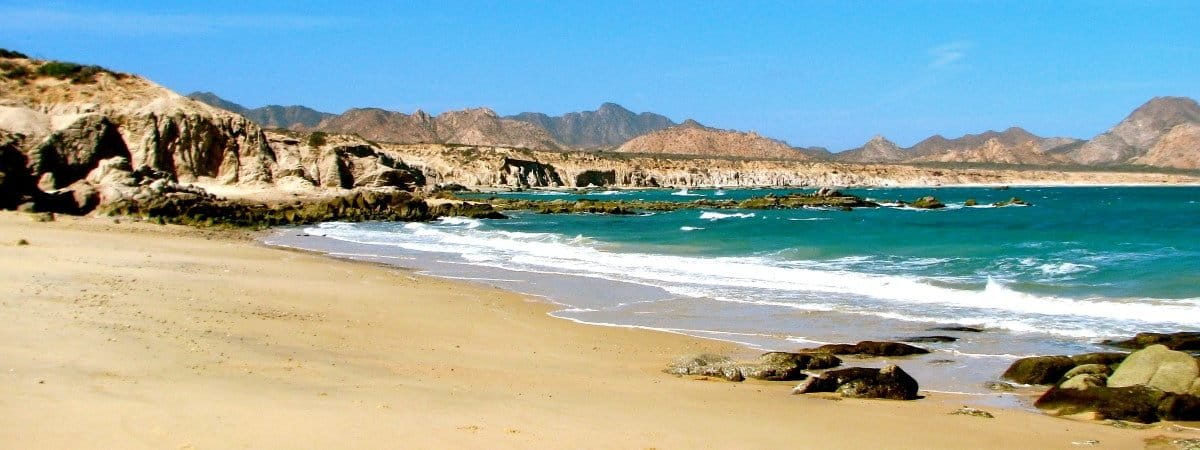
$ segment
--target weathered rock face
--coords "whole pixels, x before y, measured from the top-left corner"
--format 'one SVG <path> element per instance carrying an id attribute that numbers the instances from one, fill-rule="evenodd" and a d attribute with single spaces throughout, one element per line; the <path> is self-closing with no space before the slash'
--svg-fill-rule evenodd
<path id="1" fill-rule="evenodd" d="M 502 166 L 500 171 L 499 184 L 521 187 L 558 187 L 564 185 L 563 181 L 555 169 L 551 166 L 537 162 L 510 158 L 505 157 L 502 162 Z"/>
<path id="2" fill-rule="evenodd" d="M 709 128 L 690 120 L 681 125 L 664 129 L 629 140 L 616 149 L 617 152 L 728 157 L 808 160 L 809 156 L 792 148 L 784 142 L 764 137 L 752 132 L 742 132 Z"/>
<path id="3" fill-rule="evenodd" d="M 84 115 L 70 125 L 54 132 L 30 152 L 30 169 L 33 175 L 43 180 L 40 187 L 45 190 L 52 190 L 65 187 L 85 177 L 101 160 L 113 157 L 130 157 L 129 152 L 115 124 L 106 117 L 98 115 Z"/>
<path id="4" fill-rule="evenodd" d="M 1184 123 L 1174 127 L 1150 147 L 1145 154 L 1135 158 L 1130 162 L 1137 164 L 1160 167 L 1168 167 L 1182 169 L 1200 169 L 1200 123 Z"/>
<path id="5" fill-rule="evenodd" d="M 896 365 L 887 365 L 881 369 L 871 368 L 851 368 L 827 371 L 816 377 L 808 379 L 793 390 L 793 394 L 801 394 L 819 392 L 835 392 L 844 397 L 855 398 L 871 398 L 901 400 L 916 400 L 919 387 L 918 382 Z"/>

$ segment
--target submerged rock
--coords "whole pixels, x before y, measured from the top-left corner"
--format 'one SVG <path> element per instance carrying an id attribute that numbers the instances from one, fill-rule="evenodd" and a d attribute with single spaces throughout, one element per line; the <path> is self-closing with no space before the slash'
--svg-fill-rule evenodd
<path id="1" fill-rule="evenodd" d="M 836 392 L 843 397 L 854 398 L 871 398 L 905 400 L 916 399 L 919 388 L 918 382 L 897 366 L 890 364 L 881 369 L 858 367 L 828 371 L 799 384 L 793 390 L 793 394 L 803 394 L 817 392 Z"/>
<path id="2" fill-rule="evenodd" d="M 993 203 L 993 206 L 997 207 L 1014 206 L 1030 206 L 1030 204 L 1016 197 L 1009 198 L 1011 199 Z"/>
<path id="3" fill-rule="evenodd" d="M 898 342 L 874 341 L 862 341 L 856 344 L 828 344 L 815 348 L 802 350 L 802 352 L 817 353 L 827 353 L 837 355 L 858 355 L 871 357 L 886 356 L 905 356 L 917 354 L 928 354 L 929 350 Z"/>
<path id="4" fill-rule="evenodd" d="M 941 343 L 954 342 L 958 340 L 958 338 L 949 336 L 933 335 L 935 336 L 918 336 L 899 339 L 904 342 L 919 343 Z"/>
<path id="5" fill-rule="evenodd" d="M 930 331 L 951 331 L 964 332 L 979 333 L 984 331 L 984 329 L 976 327 L 966 326 L 944 326 L 942 327 L 934 327 L 927 329 Z"/>

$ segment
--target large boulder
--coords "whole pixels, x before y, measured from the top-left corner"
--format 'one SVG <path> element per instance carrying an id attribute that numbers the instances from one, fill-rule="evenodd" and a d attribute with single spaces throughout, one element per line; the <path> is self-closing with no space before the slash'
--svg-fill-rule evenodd
<path id="1" fill-rule="evenodd" d="M 1133 353 L 1121 363 L 1109 378 L 1107 386 L 1116 388 L 1138 385 L 1147 385 L 1167 392 L 1180 394 L 1187 393 L 1200 375 L 1200 367 L 1195 359 L 1186 353 L 1172 350 L 1163 345 L 1155 344 Z"/>
<path id="2" fill-rule="evenodd" d="M 1112 352 L 1096 352 L 1069 356 L 1076 365 L 1100 364 L 1112 366 L 1121 362 L 1129 355 L 1128 353 Z"/>
<path id="3" fill-rule="evenodd" d="M 929 350 L 907 344 L 895 342 L 867 341 L 862 341 L 856 344 L 828 344 L 812 349 L 801 350 L 801 352 L 816 353 L 825 353 L 837 355 L 856 355 L 872 357 L 887 356 L 904 356 L 929 353 Z"/>
<path id="4" fill-rule="evenodd" d="M 1101 343 L 1122 348 L 1137 349 L 1142 349 L 1155 344 L 1163 345 L 1170 349 L 1175 350 L 1200 351 L 1200 332 L 1179 332 L 1175 333 L 1139 333 L 1132 338 L 1127 340 L 1106 340 Z"/>
<path id="5" fill-rule="evenodd" d="M 1023 384 L 1036 385 L 1055 384 L 1069 371 L 1075 367 L 1076 363 L 1069 356 L 1038 356 L 1018 359 L 1005 371 L 1002 378 Z"/>
<path id="6" fill-rule="evenodd" d="M 855 398 L 875 398 L 901 400 L 909 400 L 916 399 L 919 388 L 918 382 L 896 365 L 888 365 L 881 369 L 871 368 L 851 368 L 827 371 L 818 376 L 804 381 L 793 390 L 794 395 L 817 392 L 835 392 L 844 397 Z"/>

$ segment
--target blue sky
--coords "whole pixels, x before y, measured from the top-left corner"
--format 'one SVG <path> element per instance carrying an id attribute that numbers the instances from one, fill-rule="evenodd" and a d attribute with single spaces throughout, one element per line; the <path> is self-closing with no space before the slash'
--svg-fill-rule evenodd
<path id="1" fill-rule="evenodd" d="M 181 93 L 207 89 L 243 105 L 301 104 L 336 113 L 351 107 L 373 106 L 409 112 L 419 108 L 431 112 L 485 105 L 504 115 L 533 110 L 553 114 L 590 109 L 610 100 L 634 110 L 659 112 L 679 121 L 691 117 L 711 126 L 755 131 L 797 145 L 817 145 L 839 150 L 859 145 L 878 133 L 906 146 L 935 133 L 952 136 L 1017 125 L 1041 135 L 1090 137 L 1109 128 L 1142 102 L 1159 95 L 1200 96 L 1200 2 L 1184 1 L 936 1 L 686 2 L 606 1 L 385 2 L 227 1 L 105 1 L 73 2 L 0 0 L 0 46 L 42 57 L 92 63 L 146 76 Z"/>

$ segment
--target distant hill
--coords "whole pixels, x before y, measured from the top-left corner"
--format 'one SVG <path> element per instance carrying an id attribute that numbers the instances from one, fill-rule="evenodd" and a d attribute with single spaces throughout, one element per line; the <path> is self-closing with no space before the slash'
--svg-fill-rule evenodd
<path id="1" fill-rule="evenodd" d="M 1157 97 L 1142 105 L 1114 127 L 1068 153 L 1068 157 L 1076 163 L 1087 165 L 1148 164 L 1159 166 L 1183 168 L 1200 168 L 1196 162 L 1200 151 L 1200 140 L 1196 139 L 1195 127 L 1200 126 L 1200 105 L 1193 99 L 1182 97 Z"/>
<path id="2" fill-rule="evenodd" d="M 376 108 L 356 108 L 326 119 L 316 126 L 314 130 L 356 134 L 371 140 L 399 143 L 440 143 L 518 147 L 555 150 L 562 148 L 548 132 L 534 124 L 500 117 L 492 109 L 478 108 L 447 112 L 434 117 L 420 110 L 410 115 Z"/>
<path id="3" fill-rule="evenodd" d="M 270 105 L 252 109 L 224 99 L 211 92 L 194 92 L 187 97 L 221 109 L 240 114 L 264 127 L 290 129 L 305 129 L 314 127 L 324 119 L 333 116 L 333 114 L 317 111 L 307 107 L 295 105 L 291 106 Z"/>
<path id="4" fill-rule="evenodd" d="M 652 153 L 683 155 L 806 160 L 812 159 L 812 156 L 794 148 L 782 141 L 764 137 L 753 132 L 743 132 L 706 127 L 695 121 L 689 119 L 680 125 L 664 129 L 635 138 L 621 145 L 616 151 L 621 152 Z"/>
<path id="5" fill-rule="evenodd" d="M 1042 138 L 1018 127 L 1012 127 L 1000 132 L 990 130 L 979 134 L 968 134 L 958 138 L 949 139 L 937 134 L 907 149 L 901 148 L 879 135 L 861 147 L 836 154 L 835 158 L 841 161 L 867 163 L 955 162 L 964 163 L 989 163 L 1023 165 L 1051 165 L 1063 163 L 1068 159 L 1054 150 L 1078 144 L 1078 140 L 1069 138 Z"/>
<path id="6" fill-rule="evenodd" d="M 537 125 L 548 131 L 557 141 L 569 147 L 582 149 L 609 148 L 618 146 L 633 138 L 676 125 L 672 120 L 662 115 L 645 112 L 637 114 L 615 103 L 604 103 L 595 111 L 587 111 L 567 113 L 561 116 L 549 116 L 543 113 L 527 112 L 507 117 Z"/>

